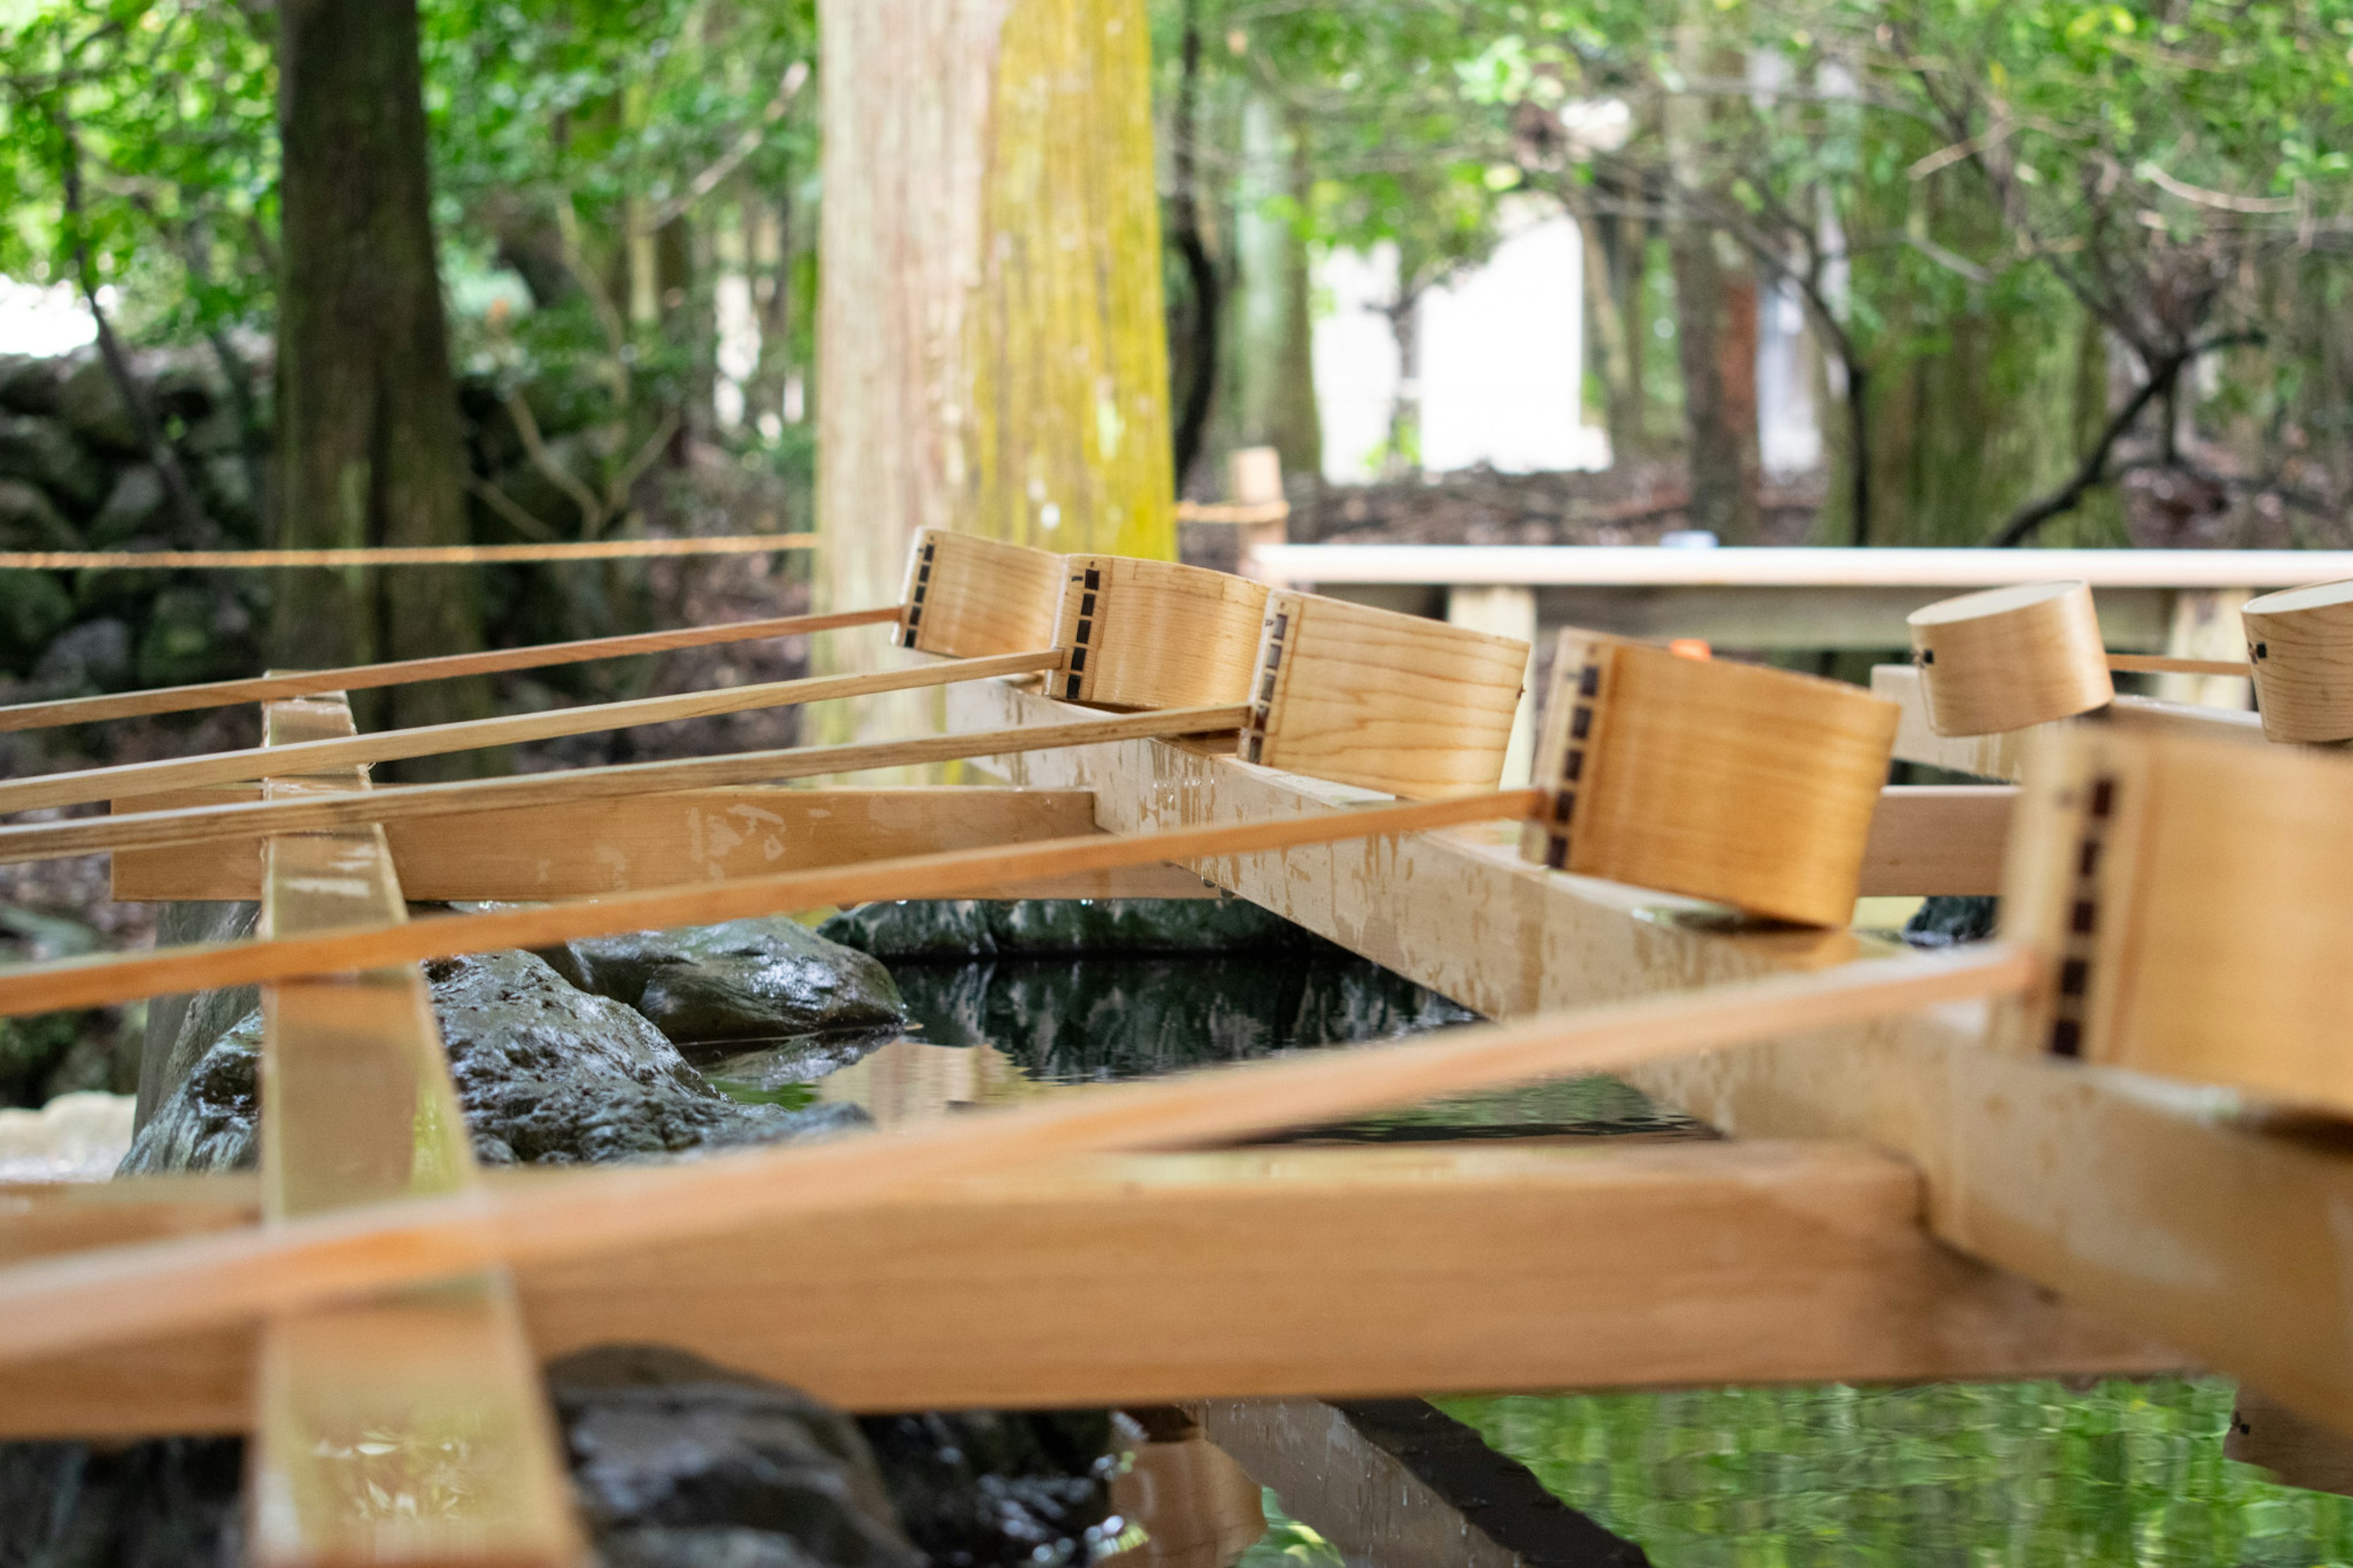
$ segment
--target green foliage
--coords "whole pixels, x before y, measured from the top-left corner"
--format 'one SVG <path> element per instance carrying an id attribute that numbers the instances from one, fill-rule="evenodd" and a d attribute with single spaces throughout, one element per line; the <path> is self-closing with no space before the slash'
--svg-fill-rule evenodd
<path id="1" fill-rule="evenodd" d="M 2298 1565 L 2353 1559 L 2353 1502 L 2286 1489 L 2221 1456 L 2232 1386 L 2222 1380 L 2154 1379 L 2072 1392 L 2049 1383 L 1867 1389 L 1844 1386 L 1440 1400 L 1440 1405 L 1530 1468 L 1555 1495 L 1642 1545 L 1655 1561 L 1683 1565 L 1985 1563 Z"/>

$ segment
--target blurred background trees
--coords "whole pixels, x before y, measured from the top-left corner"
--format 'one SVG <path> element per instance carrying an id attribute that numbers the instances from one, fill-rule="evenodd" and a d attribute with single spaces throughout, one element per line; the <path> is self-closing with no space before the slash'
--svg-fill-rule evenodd
<path id="1" fill-rule="evenodd" d="M 1134 0 L 1152 28 L 1174 465 L 1185 493 L 1213 496 L 1229 448 L 1277 447 L 1311 532 L 1380 510 L 1347 498 L 1542 483 L 1565 498 L 1529 537 L 1593 540 L 1678 522 L 1736 540 L 1894 544 L 2353 544 L 2353 320 L 2345 308 L 2353 221 L 2353 0 L 2258 7 L 2216 0 Z M 814 442 L 820 43 L 813 0 L 418 0 L 434 234 L 460 421 L 466 533 L 484 542 L 808 526 Z M 1 510 L 12 536 L 197 544 L 304 537 L 271 468 L 279 332 L 304 306 L 287 298 L 279 6 L 267 0 L 0 0 L 0 276 L 94 306 L 113 345 L 55 371 L 0 375 L 7 420 L 58 420 L 57 383 L 76 376 L 74 438 L 112 466 L 94 478 L 41 429 L 0 428 Z M 1450 300 L 1514 268 L 1511 300 L 1574 309 L 1580 342 L 1558 461 L 1595 474 L 1423 480 L 1461 462 L 1460 440 L 1438 441 L 1427 364 L 1452 330 Z M 480 574 L 476 615 L 493 641 L 608 630 L 649 615 L 646 574 L 571 569 Z M 167 614 L 151 583 L 136 604 L 133 658 L 147 678 L 253 663 L 268 621 L 259 584 L 192 585 Z M 93 590 L 80 584 L 0 607 L 0 639 L 23 674 Z M 1334 424 L 1348 396 L 1364 405 L 1361 437 Z M 1506 368 L 1518 353 L 1506 321 L 1488 352 Z M 1548 251 L 1518 241 L 1549 221 L 1563 239 Z"/>

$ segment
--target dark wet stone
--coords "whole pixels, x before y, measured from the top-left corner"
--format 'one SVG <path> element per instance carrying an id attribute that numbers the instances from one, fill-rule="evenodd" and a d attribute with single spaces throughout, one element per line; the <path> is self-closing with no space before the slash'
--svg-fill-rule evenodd
<path id="1" fill-rule="evenodd" d="M 1269 958 L 1117 958 L 1005 960 L 973 965 L 909 964 L 899 972 L 902 989 L 922 1039 L 942 1045 L 993 1044 L 1036 1077 L 1061 1080 L 1139 1077 L 1289 1049 L 1366 1041 L 1472 1021 L 1475 1014 L 1376 964 L 1331 947 Z"/>
<path id="2" fill-rule="evenodd" d="M 248 669 L 259 661 L 251 644 L 252 617 L 233 595 L 189 583 L 168 586 L 154 597 L 143 620 L 136 655 L 137 677 L 142 687 L 174 686 L 225 677 Z"/>
<path id="3" fill-rule="evenodd" d="M 1110 1510 L 1108 1480 L 1116 1465 L 1110 1412 L 977 1412 L 869 1417 L 860 1421 L 908 1534 L 932 1563 L 946 1568 L 1009 1568 L 1087 1563 L 1092 1546 L 1104 1541 Z"/>
<path id="4" fill-rule="evenodd" d="M 659 1347 L 603 1347 L 553 1363 L 547 1374 L 584 1521 L 603 1568 L 923 1568 L 924 1560 L 902 1533 L 878 1468 L 855 1422 L 805 1395 Z M 242 1560 L 241 1438 L 152 1440 L 111 1447 L 75 1443 L 0 1443 L 0 1566 L 18 1568 L 232 1568 Z"/>
<path id="5" fill-rule="evenodd" d="M 67 1442 L 0 1444 L 0 1565 L 12 1568 L 231 1568 L 243 1560 L 240 1481 L 244 1443 L 241 1437 L 160 1439 L 113 1447 Z"/>
<path id="6" fill-rule="evenodd" d="M 2000 899 L 1989 896 L 1937 896 L 1929 897 L 1904 927 L 1901 934 L 1907 944 L 1916 947 L 1938 948 L 1986 940 L 1994 935 L 1999 911 Z"/>
<path id="7" fill-rule="evenodd" d="M 242 986 L 151 999 L 146 1016 L 134 1125 L 142 1129 L 215 1041 L 259 1005 L 259 986 Z M 157 913 L 158 948 L 239 940 L 254 933 L 260 906 L 253 902 L 176 901 L 164 904 Z"/>
<path id="8" fill-rule="evenodd" d="M 831 942 L 786 917 L 735 921 L 708 927 L 582 940 L 543 955 L 580 988 L 635 1006 L 681 1046 L 893 1026 L 902 1017 L 901 998 L 888 971 L 874 958 Z"/>
<path id="9" fill-rule="evenodd" d="M 512 952 L 432 962 L 427 971 L 457 1093 L 473 1135 L 475 1156 L 485 1164 L 600 1163 L 652 1157 L 700 1149 L 775 1142 L 862 1125 L 866 1119 L 855 1107 L 834 1103 L 801 1111 L 731 1100 L 692 1070 L 666 1038 L 629 1007 L 575 990 L 534 955 Z M 120 1170 L 123 1174 L 250 1167 L 255 1158 L 255 1088 L 261 1016 L 256 1011 L 212 1044 L 140 1132 Z"/>
<path id="10" fill-rule="evenodd" d="M 127 454 L 142 453 L 145 446 L 138 423 L 103 357 L 93 355 L 69 371 L 59 387 L 59 413 L 79 437 L 97 447 Z"/>
<path id="11" fill-rule="evenodd" d="M 79 538 L 44 489 L 23 479 L 0 479 L 0 548 L 20 551 L 51 551 L 79 549 Z"/>
<path id="12" fill-rule="evenodd" d="M 901 1531 L 871 1454 L 855 1422 L 797 1391 L 729 1371 L 661 1346 L 597 1348 L 551 1363 L 547 1374 L 586 1520 L 607 1568 L 766 1568 L 822 1564 L 843 1568 L 918 1568 L 923 1560 Z"/>
<path id="13" fill-rule="evenodd" d="M 1327 946 L 1303 929 L 1243 899 L 1155 900 L 921 900 L 871 904 L 834 917 L 818 929 L 831 940 L 893 962 L 951 961 L 997 955 L 1140 953 L 1220 953 Z"/>
<path id="14" fill-rule="evenodd" d="M 85 513 L 103 499 L 109 484 L 106 471 L 60 420 L 35 416 L 0 416 L 0 474 L 36 484 L 66 509 Z"/>

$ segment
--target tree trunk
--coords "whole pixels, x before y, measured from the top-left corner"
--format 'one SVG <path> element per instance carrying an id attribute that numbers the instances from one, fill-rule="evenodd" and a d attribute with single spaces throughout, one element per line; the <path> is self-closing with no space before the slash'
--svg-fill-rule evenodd
<path id="1" fill-rule="evenodd" d="M 1692 527 L 1714 531 L 1726 544 L 1748 544 L 1757 535 L 1759 462 L 1754 374 L 1756 296 L 1753 280 L 1725 267 L 1712 232 L 1696 223 L 1678 223 L 1671 238 L 1675 286 L 1678 353 L 1683 384 Z"/>
<path id="2" fill-rule="evenodd" d="M 1648 447 L 1642 378 L 1645 325 L 1641 319 L 1641 287 L 1643 267 L 1641 226 L 1635 220 L 1596 214 L 1584 203 L 1573 211 L 1583 246 L 1586 318 L 1591 363 L 1600 385 L 1602 412 L 1613 464 L 1634 460 L 1644 455 Z M 1626 254 L 1630 240 L 1633 254 Z"/>
<path id="3" fill-rule="evenodd" d="M 1280 453 L 1286 474 L 1316 474 L 1321 468 L 1320 422 L 1314 402 L 1311 282 L 1305 248 L 1292 220 L 1276 204 L 1303 200 L 1307 178 L 1302 143 L 1278 107 L 1265 97 L 1253 97 L 1241 110 L 1241 169 L 1236 184 L 1236 280 L 1230 290 L 1224 389 L 1230 415 L 1224 420 L 1237 447 L 1271 446 Z"/>
<path id="4" fill-rule="evenodd" d="M 934 525 L 1071 552 L 1095 551 L 1168 560 L 1176 554 L 1168 380 L 1149 88 L 1149 37 L 1144 0 L 822 0 L 824 116 L 818 418 L 820 605 L 839 609 L 895 602 L 913 531 Z M 885 733 L 916 710 L 862 703 L 843 720 Z M 818 648 L 829 668 L 853 663 L 874 640 L 865 632 Z"/>
<path id="5" fill-rule="evenodd" d="M 448 545 L 466 542 L 462 442 L 433 237 L 416 0 L 280 0 L 282 269 L 278 343 L 278 540 L 286 547 Z M 274 641 L 279 662 L 296 667 L 464 652 L 481 646 L 475 578 L 449 568 L 417 567 L 364 573 L 295 572 L 280 579 Z M 477 679 L 392 688 L 386 700 L 391 723 L 413 726 L 487 713 L 488 685 Z M 457 776 L 479 771 L 481 754 L 462 753 L 403 770 L 406 777 Z"/>
<path id="6" fill-rule="evenodd" d="M 1308 248 L 1295 228 L 1287 221 L 1282 225 L 1282 275 L 1283 318 L 1273 406 L 1264 439 L 1278 448 L 1287 474 L 1321 476 L 1323 452 L 1313 357 L 1314 329 L 1313 286 Z M 1297 209 L 1304 210 L 1312 182 L 1305 140 L 1295 121 L 1292 126 L 1286 193 Z"/>

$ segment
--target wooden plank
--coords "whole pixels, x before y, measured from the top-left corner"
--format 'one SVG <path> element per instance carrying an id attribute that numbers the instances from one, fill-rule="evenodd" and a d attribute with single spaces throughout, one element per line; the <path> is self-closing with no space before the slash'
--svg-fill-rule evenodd
<path id="1" fill-rule="evenodd" d="M 753 620 L 350 667 L 163 688 L 111 695 L 0 706 L 0 731 L 67 725 L 524 669 L 754 640 L 774 639 L 867 625 L 895 623 L 902 611 L 895 605 L 882 609 Z"/>
<path id="2" fill-rule="evenodd" d="M 1903 707 L 1894 753 L 1897 759 L 2012 784 L 2021 778 L 2032 738 L 2051 725 L 1985 735 L 1957 737 L 1939 736 L 1929 727 L 1917 669 L 1910 665 L 1874 666 L 1872 680 L 1872 693 Z M 2259 716 L 2253 712 L 2120 696 L 2105 712 L 2125 721 L 2210 736 L 2259 742 L 2263 739 Z"/>
<path id="3" fill-rule="evenodd" d="M 0 970 L 0 1013 L 35 1013 L 236 984 L 341 973 L 459 953 L 546 945 L 580 937 L 696 924 L 887 899 L 966 897 L 1009 882 L 1219 854 L 1262 854 L 1294 846 L 1405 834 L 1462 823 L 1524 818 L 1542 805 L 1541 792 L 1525 790 L 1358 809 L 1300 818 L 1137 837 L 1099 835 L 745 878 L 733 882 L 642 890 L 611 897 L 439 916 L 428 921 L 357 923 L 309 935 L 181 947 L 143 954 L 63 960 Z"/>
<path id="4" fill-rule="evenodd" d="M 242 1321 L 490 1265 L 602 1257 L 790 1216 L 834 1213 L 898 1188 L 1078 1154 L 1199 1146 L 1304 1128 L 1475 1091 L 1584 1073 L 2023 989 L 2042 968 L 2034 956 L 1996 943 L 1964 953 L 1913 954 L 1818 974 L 1794 975 L 1333 1052 L 1314 1052 L 1060 1094 L 1025 1107 L 901 1131 L 885 1140 L 848 1140 L 732 1153 L 659 1167 L 611 1167 L 575 1173 L 561 1183 L 498 1198 L 427 1196 L 372 1205 L 364 1212 L 311 1216 L 256 1233 L 201 1237 L 19 1267 L 0 1278 L 0 1361 L 19 1360 L 181 1328 Z"/>
<path id="5" fill-rule="evenodd" d="M 1882 790 L 1863 853 L 1860 896 L 1990 895 L 2001 892 L 2005 855 L 2019 791 L 2013 786 L 1891 786 Z"/>
<path id="6" fill-rule="evenodd" d="M 1859 1139 L 1913 1159 L 1928 1177 L 1928 1223 L 1940 1238 L 2171 1343 L 2310 1414 L 2353 1429 L 2353 1234 L 2336 1216 L 2353 1211 L 2353 1155 L 2323 1142 L 2274 1135 L 2244 1121 L 2229 1094 L 2176 1088 L 2115 1071 L 1997 1055 L 1985 1047 L 1996 1010 L 1975 1004 L 1780 1039 L 1760 1048 L 1635 1069 L 1626 1076 L 1668 1102 L 1741 1137 Z M 1848 962 L 1876 948 L 1851 932 L 1797 932 L 1725 925 L 1719 913 L 1662 895 L 1529 869 L 1500 847 L 1461 832 L 1421 834 L 1375 853 L 1350 844 L 1204 867 L 1221 884 L 1491 1016 L 1505 1017 Z M 1002 772 L 1015 783 L 1094 789 L 1104 824 L 1129 832 L 1172 821 L 1243 820 L 1324 808 L 1348 792 L 1266 773 L 1163 742 L 1008 759 Z M 1056 704 L 991 684 L 962 689 L 949 702 L 953 723 L 1056 722 Z"/>
<path id="7" fill-rule="evenodd" d="M 508 811 L 711 787 L 749 785 L 954 761 L 1008 749 L 1096 743 L 1110 740 L 1216 733 L 1236 730 L 1247 709 L 1235 705 L 1113 718 L 1092 717 L 1052 731 L 995 731 L 930 737 L 876 744 L 797 747 L 479 779 L 269 802 L 230 785 L 202 786 L 202 792 L 119 799 L 114 815 L 0 826 L 0 862 L 16 862 L 111 850 L 146 849 L 216 838 L 250 838 L 271 833 L 305 832 L 368 822 L 389 823 L 494 810 Z M 157 800 L 210 802 L 157 807 Z"/>
<path id="8" fill-rule="evenodd" d="M 791 680 L 568 708 L 539 713 L 454 722 L 308 742 L 286 765 L 308 770 L 347 767 L 763 709 L 818 702 L 1052 668 L 1061 656 L 1047 650 L 988 659 L 940 663 L 860 675 Z M 127 763 L 0 782 L 0 813 L 112 799 L 203 784 L 255 779 L 275 765 L 264 747 L 152 762 Z"/>
<path id="9" fill-rule="evenodd" d="M 518 1278 L 536 1353 L 632 1339 L 677 1344 L 857 1409 L 1115 1403 L 1205 1397 L 1852 1378 L 1942 1379 L 2155 1370 L 2179 1359 L 1929 1243 L 1918 1230 L 1918 1178 L 1900 1163 L 1855 1146 L 1697 1143 L 1616 1147 L 1578 1144 L 1300 1148 L 1079 1159 L 908 1189 L 830 1215 L 770 1221 L 601 1258 L 528 1266 Z M 205 1335 L 0 1368 L 0 1436 L 140 1431 L 146 1410 L 185 1411 L 209 1388 L 234 1388 L 250 1347 L 232 1336 Z M 491 1173 L 494 1191 L 545 1186 L 562 1174 Z M 150 1390 L 109 1373 L 117 1361 L 167 1381 Z M 209 1412 L 215 1429 L 245 1417 L 241 1400 Z"/>
<path id="10" fill-rule="evenodd" d="M 385 830 L 405 896 L 418 900 L 516 900 L 598 897 L 629 890 L 1086 834 L 1094 831 L 1092 795 L 1086 792 L 977 787 L 858 789 L 747 788 L 639 795 L 389 823 Z M 262 884 L 260 839 L 206 840 L 112 855 L 112 896 L 119 900 L 259 899 Z M 1216 895 L 1192 872 L 1166 864 L 1082 873 L 983 889 L 973 898 L 1192 898 Z M 253 786 L 216 786 L 213 790 L 123 803 L 147 809 L 170 809 L 259 795 Z"/>
<path id="11" fill-rule="evenodd" d="M 264 1320 L 256 1352 L 256 1435 L 248 1460 L 252 1562 L 265 1568 L 354 1564 L 569 1564 L 581 1555 L 565 1468 L 505 1271 L 491 1269 L 377 1300 Z M 270 985 L 264 989 L 260 1203 L 264 1227 L 398 1197 L 461 1194 L 475 1181 L 471 1147 L 421 971 L 411 967 Z M 261 930 L 272 937 L 406 916 L 382 828 L 369 826 L 265 840 Z M 353 728 L 343 699 L 282 700 L 265 708 L 265 749 L 309 755 Z M 366 788 L 354 770 L 268 781 L 269 796 Z"/>

